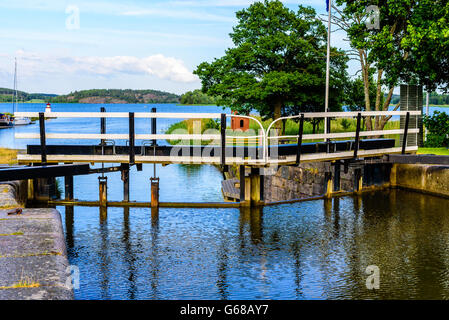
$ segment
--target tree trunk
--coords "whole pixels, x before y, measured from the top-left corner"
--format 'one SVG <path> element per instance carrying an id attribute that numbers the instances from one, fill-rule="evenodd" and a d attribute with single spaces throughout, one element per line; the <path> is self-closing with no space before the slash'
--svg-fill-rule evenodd
<path id="1" fill-rule="evenodd" d="M 370 66 L 367 61 L 366 57 L 366 53 L 362 50 L 359 50 L 360 62 L 361 62 L 362 76 L 364 85 L 365 107 L 366 111 L 371 111 L 370 90 L 370 79 L 369 72 Z M 372 129 L 372 121 L 371 117 L 367 117 L 366 120 L 366 125 L 367 131 L 371 131 Z"/>
<path id="2" fill-rule="evenodd" d="M 274 105 L 274 120 L 281 118 L 282 114 L 282 108 L 283 104 L 282 100 L 277 100 Z M 280 129 L 281 129 L 282 125 L 282 123 L 283 122 L 279 121 L 275 124 L 275 128 Z"/>

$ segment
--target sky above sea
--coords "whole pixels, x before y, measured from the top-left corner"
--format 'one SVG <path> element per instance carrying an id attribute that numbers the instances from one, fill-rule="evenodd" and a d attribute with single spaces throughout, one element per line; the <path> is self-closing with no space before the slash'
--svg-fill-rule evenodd
<path id="1" fill-rule="evenodd" d="M 248 6 L 255 1 L 235 0 L 175 0 L 171 1 L 151 0 L 120 1 L 82 0 L 0 0 L 0 38 L 2 44 L 0 48 L 0 87 L 13 88 L 14 58 L 17 58 L 18 89 L 27 92 L 66 94 L 72 91 L 96 88 L 107 88 L 156 89 L 180 94 L 186 91 L 201 88 L 201 81 L 191 72 L 203 61 L 211 61 L 224 55 L 226 49 L 233 46 L 229 34 L 237 22 L 235 12 Z M 288 0 L 283 3 L 292 10 L 297 10 L 298 4 L 314 7 L 319 14 L 326 14 L 326 0 Z M 332 46 L 348 49 L 344 32 L 332 33 Z M 358 62 L 351 62 L 348 73 L 353 74 L 358 70 Z"/>

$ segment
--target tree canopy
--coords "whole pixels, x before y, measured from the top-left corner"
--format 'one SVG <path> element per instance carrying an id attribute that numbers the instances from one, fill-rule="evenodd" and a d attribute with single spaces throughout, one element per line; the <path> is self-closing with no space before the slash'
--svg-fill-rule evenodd
<path id="1" fill-rule="evenodd" d="M 214 97 L 209 96 L 198 89 L 193 91 L 189 91 L 181 95 L 180 102 L 181 104 L 192 105 L 197 104 L 210 105 L 214 105 L 216 104 L 215 99 Z"/>
<path id="2" fill-rule="evenodd" d="M 448 63 L 449 49 L 447 20 L 449 11 L 447 0 L 336 0 L 337 5 L 334 9 L 333 22 L 341 29 L 345 30 L 348 35 L 352 50 L 350 56 L 360 61 L 362 78 L 364 86 L 365 109 L 379 111 L 388 110 L 393 94 L 394 89 L 401 81 L 410 84 L 422 84 L 430 90 L 449 81 L 449 67 Z M 379 28 L 367 28 L 366 21 L 371 18 L 366 8 L 374 4 L 379 10 Z M 381 130 L 391 117 L 376 117 L 374 123 L 368 118 L 367 129 Z M 376 93 L 373 105 L 371 91 L 372 81 L 376 87 Z M 385 98 L 382 88 L 387 88 L 387 93 Z"/>
<path id="3" fill-rule="evenodd" d="M 284 113 L 296 113 L 300 110 L 305 111 L 324 111 L 325 74 L 326 64 L 326 29 L 312 8 L 299 6 L 297 13 L 285 7 L 281 1 L 265 1 L 256 3 L 236 13 L 238 23 L 230 34 L 234 47 L 227 49 L 224 56 L 210 63 L 206 62 L 201 63 L 194 72 L 202 80 L 202 90 L 212 96 L 221 96 L 216 103 L 228 106 L 244 115 L 255 109 L 264 117 L 278 118 Z M 347 77 L 346 69 L 347 57 L 342 51 L 332 48 L 330 92 L 330 110 L 340 110 L 344 99 L 343 93 L 344 83 Z"/>

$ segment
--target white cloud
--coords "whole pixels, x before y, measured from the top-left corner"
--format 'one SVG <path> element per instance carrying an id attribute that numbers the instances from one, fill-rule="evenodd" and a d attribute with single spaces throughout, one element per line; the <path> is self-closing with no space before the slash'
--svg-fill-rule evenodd
<path id="1" fill-rule="evenodd" d="M 172 18 L 183 19 L 199 20 L 206 21 L 234 22 L 235 22 L 235 18 L 232 16 L 224 16 L 202 12 L 198 12 L 186 10 L 169 10 L 153 9 L 140 8 L 132 10 L 126 11 L 121 13 L 121 15 L 130 16 L 151 16 Z"/>
<path id="2" fill-rule="evenodd" d="M 142 58 L 131 56 L 116 56 L 110 57 L 88 56 L 81 57 L 65 56 L 57 56 L 43 55 L 36 53 L 19 50 L 16 53 L 21 71 L 21 74 L 25 76 L 33 76 L 37 74 L 56 74 L 79 75 L 88 74 L 103 77 L 116 77 L 124 74 L 133 75 L 145 75 L 154 76 L 161 79 L 182 83 L 190 83 L 197 82 L 198 78 L 187 68 L 182 60 L 171 57 L 167 57 L 161 54 L 157 54 Z"/>

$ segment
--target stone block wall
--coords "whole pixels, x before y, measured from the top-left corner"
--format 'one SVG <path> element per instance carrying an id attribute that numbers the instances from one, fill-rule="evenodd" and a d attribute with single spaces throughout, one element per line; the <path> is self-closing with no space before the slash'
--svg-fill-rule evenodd
<path id="1" fill-rule="evenodd" d="M 338 163 L 322 162 L 304 163 L 297 166 L 282 166 L 278 168 L 265 171 L 264 180 L 264 201 L 268 202 L 292 200 L 324 195 L 327 191 L 327 176 L 335 176 L 335 165 L 340 165 L 340 185 L 333 188 L 334 192 L 338 191 L 353 192 L 357 191 L 357 186 L 358 180 L 356 170 L 360 170 L 360 172 L 363 176 L 364 186 L 381 185 L 389 184 L 391 166 L 389 164 L 379 163 L 372 164 L 354 163 L 349 166 L 345 174 L 343 162 Z"/>
<path id="2" fill-rule="evenodd" d="M 330 163 L 321 162 L 317 163 L 308 163 L 302 164 L 298 167 L 290 166 L 280 166 L 277 170 L 273 170 L 268 174 L 264 175 L 264 201 L 279 201 L 297 199 L 308 197 L 316 195 L 320 195 L 325 193 L 325 173 L 330 171 L 331 167 Z"/>

